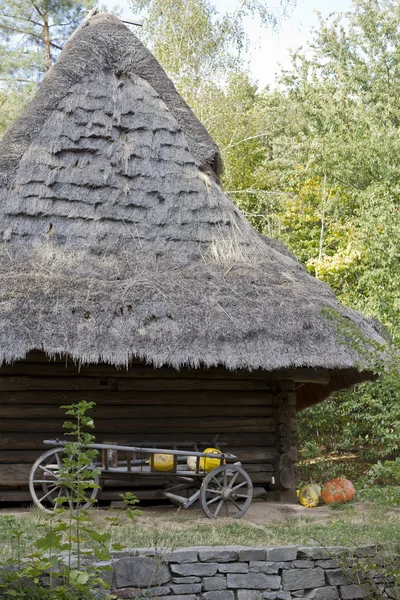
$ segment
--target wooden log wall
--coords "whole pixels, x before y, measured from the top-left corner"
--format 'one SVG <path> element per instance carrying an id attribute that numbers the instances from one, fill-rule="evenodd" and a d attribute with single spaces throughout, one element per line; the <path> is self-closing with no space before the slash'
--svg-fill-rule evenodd
<path id="1" fill-rule="evenodd" d="M 144 442 L 157 444 L 195 440 L 206 443 L 218 434 L 226 443 L 225 449 L 237 455 L 251 476 L 255 485 L 267 487 L 275 476 L 278 488 L 285 489 L 293 485 L 295 450 L 294 389 L 271 381 L 266 373 L 231 372 L 222 368 L 175 371 L 171 368 L 154 369 L 138 361 L 127 370 L 120 370 L 105 364 L 80 367 L 65 360 L 49 361 L 44 354 L 34 352 L 26 360 L 0 368 L 0 501 L 29 499 L 27 488 L 29 471 L 33 462 L 47 447 L 43 445 L 43 439 L 56 437 L 63 438 L 64 411 L 59 406 L 85 400 L 97 403 L 93 412 L 97 441 L 134 444 Z M 117 498 L 123 487 L 133 487 L 129 482 L 107 481 L 101 499 Z M 141 498 L 152 497 L 159 482 L 149 477 L 135 492 Z"/>
<path id="2" fill-rule="evenodd" d="M 279 455 L 273 460 L 275 483 L 276 487 L 281 490 L 294 490 L 298 482 L 298 475 L 296 467 L 297 456 L 297 432 L 296 409 L 296 399 L 295 382 L 291 381 L 283 381 L 277 386 L 273 388 L 273 412 L 275 423 L 276 440 L 275 445 Z"/>

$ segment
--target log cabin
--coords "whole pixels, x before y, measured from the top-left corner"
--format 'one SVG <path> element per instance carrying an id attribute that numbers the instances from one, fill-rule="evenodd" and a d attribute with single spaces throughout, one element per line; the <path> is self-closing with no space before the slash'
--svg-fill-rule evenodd
<path id="1" fill-rule="evenodd" d="M 361 368 L 356 350 L 340 343 L 323 309 L 334 309 L 366 337 L 381 340 L 376 323 L 341 305 L 328 285 L 312 277 L 280 242 L 258 234 L 221 188 L 222 161 L 218 148 L 156 60 L 119 18 L 103 13 L 89 19 L 77 30 L 42 83 L 38 93 L 0 141 L 0 501 L 28 500 L 27 482 L 31 463 L 44 450 L 43 438 L 63 437 L 61 405 L 85 399 L 97 402 L 94 412 L 97 440 L 123 443 L 209 440 L 219 433 L 228 450 L 238 455 L 255 484 L 288 499 L 296 485 L 296 412 L 328 397 L 332 393 L 373 377 L 371 372 Z M 122 488 L 120 481 L 109 481 L 102 498 L 115 498 Z M 158 482 L 149 480 L 148 487 L 138 490 L 139 498 L 151 497 Z"/>

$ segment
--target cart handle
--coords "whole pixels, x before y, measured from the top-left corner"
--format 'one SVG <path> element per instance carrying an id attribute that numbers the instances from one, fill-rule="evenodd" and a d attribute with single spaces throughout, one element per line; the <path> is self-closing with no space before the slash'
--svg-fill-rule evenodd
<path id="1" fill-rule="evenodd" d="M 89 445 L 78 444 L 79 447 L 102 450 L 113 450 L 131 452 L 153 454 L 157 453 L 184 456 L 207 457 L 219 459 L 224 458 L 231 459 L 235 459 L 238 457 L 230 453 L 208 453 L 189 451 L 168 449 L 148 448 L 129 446 L 124 446 L 104 444 L 87 444 Z M 57 440 L 44 440 L 43 443 L 47 445 L 62 447 L 69 442 Z"/>

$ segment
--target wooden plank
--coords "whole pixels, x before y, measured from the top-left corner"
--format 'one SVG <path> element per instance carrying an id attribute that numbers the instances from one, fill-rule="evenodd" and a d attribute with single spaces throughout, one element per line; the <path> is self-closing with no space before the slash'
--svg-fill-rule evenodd
<path id="1" fill-rule="evenodd" d="M 0 464 L 4 464 L 25 463 L 32 465 L 35 460 L 43 453 L 44 449 L 30 450 L 19 449 L 17 450 L 0 450 Z"/>
<path id="2" fill-rule="evenodd" d="M 326 385 L 330 383 L 330 374 L 328 370 L 324 369 L 298 368 L 294 368 L 292 369 L 286 369 L 275 371 L 271 373 L 271 381 L 284 381 L 286 380 L 301 383 L 316 383 Z"/>
<path id="3" fill-rule="evenodd" d="M 267 382 L 292 381 L 299 383 L 311 382 L 326 385 L 330 382 L 330 374 L 328 370 L 322 369 L 298 368 L 286 369 L 269 372 L 262 369 L 258 369 L 250 372 L 244 369 L 232 371 L 222 367 L 212 367 L 208 369 L 196 369 L 184 368 L 177 370 L 171 367 L 154 368 L 143 363 L 132 364 L 128 369 L 124 368 L 119 369 L 114 366 L 103 363 L 79 366 L 78 364 L 51 361 L 47 362 L 29 362 L 19 361 L 11 365 L 5 365 L 0 368 L 0 375 L 14 375 L 18 374 L 31 375 L 75 376 L 79 373 L 80 377 L 96 376 L 111 376 L 119 378 L 134 377 L 143 377 L 152 378 L 156 377 L 175 378 L 206 378 L 229 379 L 260 379 Z"/>
<path id="4" fill-rule="evenodd" d="M 110 425 L 109 419 L 96 419 L 96 433 L 101 434 L 114 435 L 114 431 L 121 433 L 139 432 L 144 435 L 148 433 L 165 432 L 186 432 L 188 440 L 192 437 L 192 432 L 207 432 L 207 437 L 218 433 L 222 435 L 229 432 L 237 432 L 272 433 L 275 429 L 272 418 L 242 418 L 214 417 L 210 419 L 202 417 L 196 418 L 181 418 L 113 419 Z M 41 432 L 47 436 L 53 437 L 63 432 L 63 420 L 51 419 L 30 419 L 23 422 L 19 419 L 3 419 L 1 425 L 3 432 L 21 432 L 22 427 L 26 432 Z"/>
<path id="5" fill-rule="evenodd" d="M 135 432 L 131 434 L 113 432 L 112 436 L 115 441 L 122 445 L 132 445 L 143 443 L 149 445 L 153 443 L 157 444 L 160 442 L 183 442 L 196 441 L 207 445 L 211 443 L 212 438 L 215 434 L 208 435 L 207 432 L 201 432 L 196 430 L 189 434 L 177 432 L 172 433 L 168 432 L 161 432 L 157 433 L 149 432 L 145 434 Z M 43 440 L 49 437 L 47 433 L 43 432 L 3 432 L 0 432 L 0 450 L 14 449 L 27 450 L 44 449 Z M 252 447 L 256 449 L 265 447 L 270 449 L 275 440 L 275 434 L 233 432 L 221 435 L 218 439 L 227 443 L 227 447 L 243 448 Z M 97 440 L 100 444 L 105 440 L 110 440 L 109 435 L 97 434 Z M 64 432 L 57 436 L 61 439 L 67 439 Z"/>
<path id="6" fill-rule="evenodd" d="M 136 497 L 141 501 L 152 500 L 158 500 L 163 503 L 163 497 L 160 496 L 158 489 L 136 489 L 132 491 Z M 121 488 L 116 487 L 112 488 L 108 488 L 103 490 L 100 497 L 100 507 L 102 502 L 106 501 L 110 501 L 114 500 L 121 501 L 121 495 L 127 492 L 126 488 Z"/>
<path id="7" fill-rule="evenodd" d="M 243 462 L 242 465 L 245 470 L 250 474 L 261 473 L 271 473 L 275 470 L 272 464 L 264 463 L 266 464 L 258 464 Z"/>
<path id="8" fill-rule="evenodd" d="M 77 375 L 68 377 L 40 376 L 4 375 L 0 369 L 0 392 L 17 391 L 61 391 L 65 392 L 74 391 L 111 391 L 115 390 L 124 391 L 134 390 L 139 391 L 168 391 L 181 390 L 185 391 L 206 390 L 260 390 L 266 393 L 271 390 L 269 384 L 264 381 L 255 379 L 229 379 L 163 378 L 159 377 L 153 378 L 143 378 L 87 377 L 81 377 Z"/>
<path id="9" fill-rule="evenodd" d="M 76 377 L 79 373 L 79 377 L 105 377 L 128 378 L 136 377 L 153 378 L 157 377 L 187 379 L 199 378 L 232 379 L 247 379 L 251 380 L 258 379 L 270 382 L 270 373 L 263 370 L 250 371 L 243 369 L 231 371 L 222 367 L 212 367 L 208 369 L 196 369 L 184 368 L 177 370 L 171 367 L 154 368 L 150 365 L 140 364 L 132 365 L 129 369 L 123 368 L 119 369 L 112 365 L 102 363 L 81 366 L 70 363 L 64 364 L 52 362 L 47 363 L 20 362 L 0 367 L 0 376 L 11 375 L 67 377 Z"/>
<path id="10" fill-rule="evenodd" d="M 181 406 L 168 405 L 168 406 L 145 404 L 132 406 L 127 405 L 109 406 L 98 406 L 86 413 L 94 418 L 96 425 L 100 419 L 116 420 L 127 418 L 172 418 L 215 417 L 221 419 L 225 416 L 230 417 L 234 413 L 235 417 L 241 417 L 245 419 L 249 417 L 272 417 L 272 407 L 245 405 L 235 407 L 234 412 L 230 406 L 211 405 Z M 16 405 L 0 405 L 0 419 L 53 419 L 64 418 L 65 410 L 56 405 L 36 404 L 20 404 Z"/>
<path id="11" fill-rule="evenodd" d="M 29 473 L 31 468 L 31 464 L 3 464 L 0 469 L 0 487 L 9 487 L 27 486 L 29 479 Z"/>
<path id="12" fill-rule="evenodd" d="M 0 489 L 0 503 L 11 502 L 15 503 L 16 502 L 33 502 L 29 491 L 26 487 L 25 489 Z"/>
<path id="13" fill-rule="evenodd" d="M 228 451 L 237 456 L 240 461 L 247 464 L 250 463 L 259 464 L 267 463 L 272 464 L 278 455 L 273 449 L 263 448 L 243 448 L 230 446 Z M 41 447 L 35 450 L 26 449 L 6 450 L 0 450 L 0 464 L 26 463 L 31 464 L 49 447 Z M 124 460 L 126 456 L 123 452 L 119 453 L 119 460 Z M 292 456 L 297 449 L 293 448 Z"/>
<path id="14" fill-rule="evenodd" d="M 0 488 L 7 488 L 28 487 L 31 464 L 3 464 L 0 470 Z M 162 488 L 166 479 L 162 477 L 153 476 L 141 477 L 138 475 L 135 477 L 127 475 L 125 480 L 111 479 L 104 480 L 104 488 L 117 487 L 125 488 L 133 490 L 136 485 L 141 488 L 152 487 L 158 487 Z M 261 471 L 255 467 L 255 472 L 249 473 L 253 482 L 266 482 L 271 481 L 274 472 L 265 470 Z"/>
<path id="15" fill-rule="evenodd" d="M 246 405 L 270 406 L 272 397 L 268 392 L 256 391 L 176 391 L 157 392 L 153 391 L 105 391 L 99 392 L 82 390 L 69 392 L 65 391 L 33 391 L 0 392 L 0 405 L 7 404 L 13 405 L 24 404 L 50 404 L 57 405 L 76 403 L 82 400 L 92 401 L 99 405 L 140 405 L 203 406 L 224 406 L 228 407 Z"/>
<path id="16" fill-rule="evenodd" d="M 201 432 L 197 430 L 189 434 L 177 432 L 172 433 L 168 432 L 158 432 L 160 433 L 149 432 L 145 434 L 135 432 L 130 434 L 122 433 L 112 433 L 113 440 L 122 445 L 133 445 L 141 443 L 147 443 L 147 444 L 172 441 L 177 442 L 197 441 L 205 444 L 209 444 L 214 434 L 208 436 L 207 432 Z M 0 432 L 0 450 L 10 450 L 15 449 L 28 450 L 41 449 L 43 452 L 49 446 L 44 446 L 43 441 L 49 435 L 45 432 L 3 432 Z M 253 447 L 254 451 L 261 450 L 265 447 L 271 448 L 275 441 L 275 437 L 274 433 L 267 434 L 261 433 L 226 433 L 218 439 L 226 442 L 228 447 L 240 449 Z M 100 443 L 110 439 L 108 435 L 97 434 L 97 441 Z M 65 433 L 57 436 L 61 439 L 65 439 Z M 239 450 L 236 452 L 232 452 L 239 455 Z"/>
<path id="17" fill-rule="evenodd" d="M 152 477 L 148 476 L 140 478 L 139 476 L 132 477 L 124 479 L 108 479 L 104 481 L 104 489 L 119 487 L 131 491 L 135 494 L 135 489 L 141 488 L 143 489 L 152 487 L 162 489 L 167 480 L 160 477 Z M 253 473 L 249 473 L 251 480 L 255 483 L 265 484 L 271 482 L 274 474 L 272 470 L 270 471 L 258 471 Z"/>

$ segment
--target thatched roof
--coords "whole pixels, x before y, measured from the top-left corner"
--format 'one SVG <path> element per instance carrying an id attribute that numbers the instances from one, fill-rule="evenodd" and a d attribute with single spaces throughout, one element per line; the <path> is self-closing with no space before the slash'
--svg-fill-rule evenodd
<path id="1" fill-rule="evenodd" d="M 379 338 L 374 322 L 340 305 L 330 287 L 310 276 L 282 244 L 257 234 L 217 183 L 222 164 L 217 146 L 180 96 L 156 60 L 117 17 L 101 14 L 91 19 L 70 40 L 32 102 L 0 142 L 0 238 L 3 242 L 0 258 L 0 362 L 23 358 L 30 349 L 42 349 L 50 355 L 65 353 L 84 363 L 103 361 L 126 366 L 134 355 L 158 366 L 165 364 L 176 367 L 221 365 L 228 368 L 277 370 L 292 367 L 323 368 L 333 370 L 341 388 L 340 372 L 355 373 L 344 385 L 369 376 L 353 370 L 358 358 L 355 351 L 337 343 L 336 336 L 322 312 L 323 305 L 338 310 L 368 336 Z"/>

